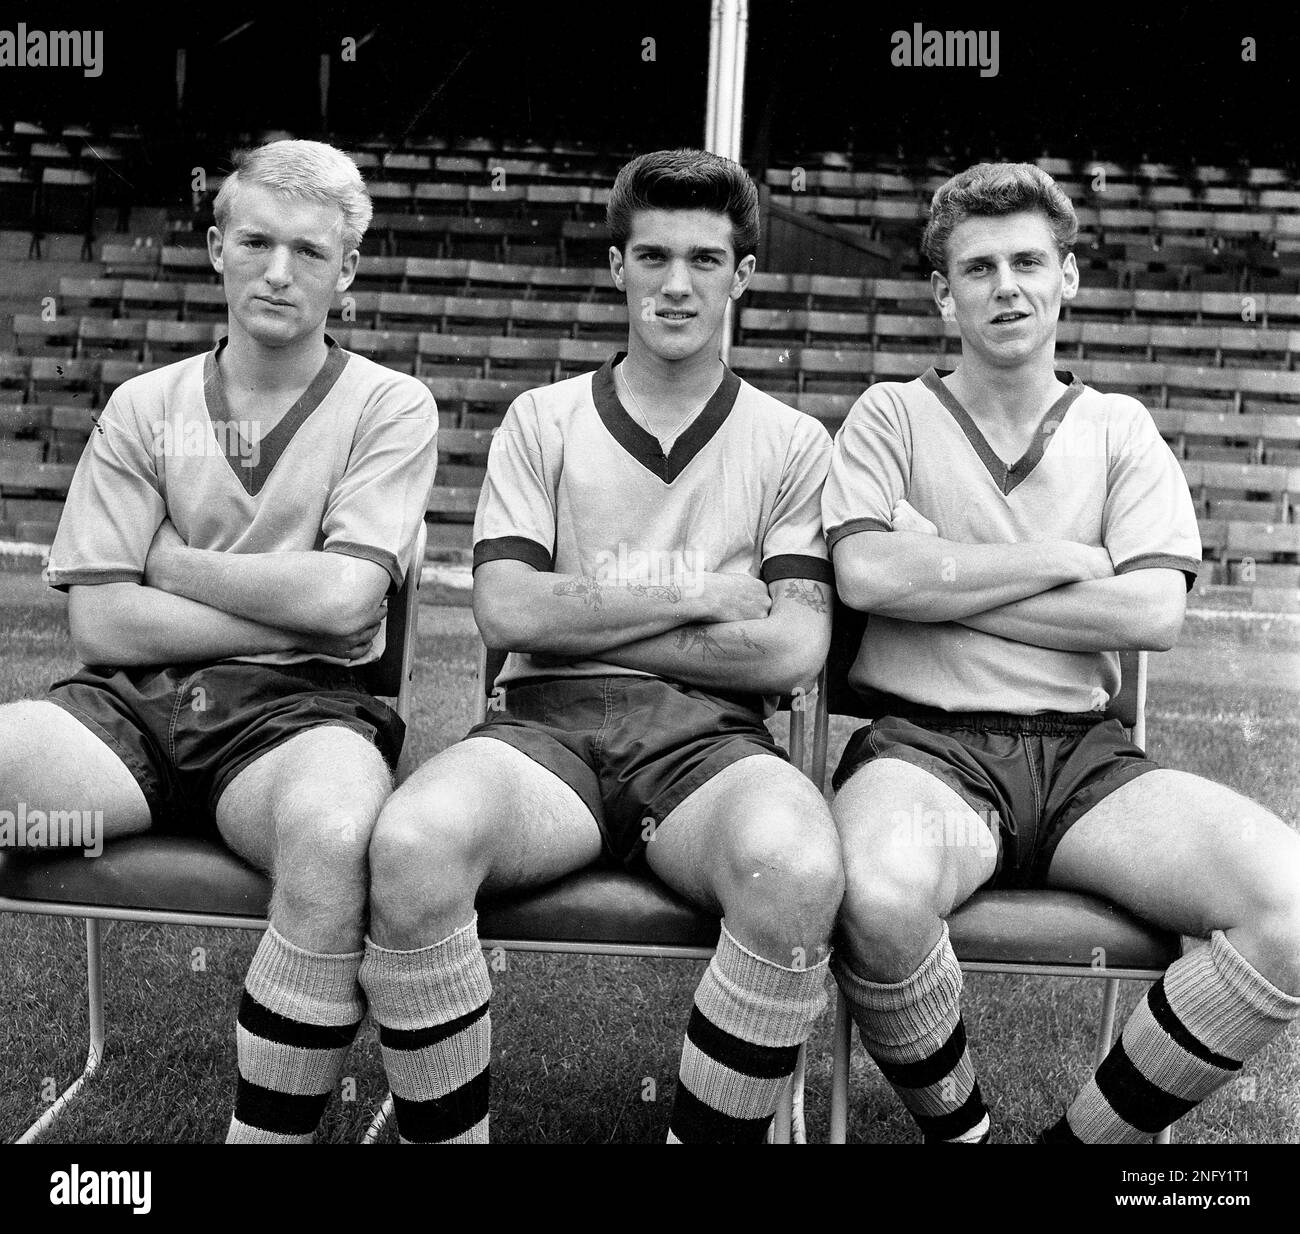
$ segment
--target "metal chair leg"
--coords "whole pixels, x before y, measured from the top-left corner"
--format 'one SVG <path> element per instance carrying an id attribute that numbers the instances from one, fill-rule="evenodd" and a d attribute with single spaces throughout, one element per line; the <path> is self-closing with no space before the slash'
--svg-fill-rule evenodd
<path id="1" fill-rule="evenodd" d="M 102 965 L 102 922 L 96 918 L 87 918 L 85 922 L 87 953 L 87 981 L 89 1024 L 89 1047 L 86 1065 L 81 1074 L 17 1140 L 17 1144 L 32 1144 L 38 1140 L 80 1092 L 84 1085 L 97 1070 L 102 1059 L 105 1039 L 104 996 Z"/>
<path id="2" fill-rule="evenodd" d="M 362 1144 L 375 1144 L 393 1115 L 394 1103 L 392 1094 L 389 1092 L 380 1108 L 375 1115 L 361 1141 Z"/>
<path id="3" fill-rule="evenodd" d="M 1101 1017 L 1094 1052 L 1093 1066 L 1094 1070 L 1101 1065 L 1110 1050 L 1113 1039 L 1119 981 L 1115 978 L 1107 978 L 1104 983 Z"/>
<path id="4" fill-rule="evenodd" d="M 844 994 L 837 986 L 833 1047 L 833 1062 L 829 1143 L 841 1144 L 846 1142 L 847 1126 L 849 1078 L 852 1020 Z"/>

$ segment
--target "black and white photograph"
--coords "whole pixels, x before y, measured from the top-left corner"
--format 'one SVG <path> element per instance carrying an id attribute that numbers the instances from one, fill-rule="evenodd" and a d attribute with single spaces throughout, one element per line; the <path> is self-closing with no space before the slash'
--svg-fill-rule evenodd
<path id="1" fill-rule="evenodd" d="M 171 1218 L 244 1209 L 238 1188 L 193 1182 L 198 1144 L 848 1145 L 896 1192 L 955 1215 L 990 1176 L 987 1155 L 930 1164 L 929 1144 L 1026 1145 L 1011 1204 L 1075 1195 L 1080 1217 L 1145 1207 L 1278 1211 L 1291 1192 L 1277 1147 L 1300 1141 L 1300 18 L 1258 5 L 850 5 L 794 0 L 197 6 L 16 3 L 0 14 L 0 1144 L 0 1179 L 29 1219 L 80 1206 Z M 370 1194 L 321 1194 L 322 1166 L 262 1152 L 247 1172 L 275 1218 L 371 1212 L 430 1182 L 381 1151 L 340 1162 Z M 758 1196 L 750 1166 L 709 1203 L 734 1219 Z M 1083 1165 L 1059 1144 L 1117 1147 Z"/>

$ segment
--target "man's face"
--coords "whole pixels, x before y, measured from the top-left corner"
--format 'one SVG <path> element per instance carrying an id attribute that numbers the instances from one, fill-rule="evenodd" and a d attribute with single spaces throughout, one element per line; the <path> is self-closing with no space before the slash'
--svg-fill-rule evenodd
<path id="1" fill-rule="evenodd" d="M 735 265 L 732 222 L 726 215 L 703 210 L 652 210 L 636 211 L 625 251 L 610 248 L 610 266 L 616 285 L 627 294 L 631 347 L 639 346 L 664 360 L 683 360 L 707 348 L 717 350 L 727 303 L 742 294 L 753 272 L 756 260 L 751 254 Z"/>
<path id="2" fill-rule="evenodd" d="M 1073 253 L 1060 258 L 1046 216 L 1038 211 L 1026 211 L 998 217 L 971 217 L 956 225 L 950 238 L 947 275 L 931 274 L 934 293 L 944 318 L 958 323 L 965 354 L 969 349 L 996 367 L 1016 367 L 1045 353 L 1050 360 L 1054 352 L 1056 327 L 1062 300 L 1073 298 L 1078 288 L 1078 272 Z"/>
<path id="3" fill-rule="evenodd" d="M 336 293 L 346 290 L 356 273 L 358 251 L 342 251 L 342 213 L 336 205 L 288 196 L 255 184 L 241 186 L 234 197 L 225 229 L 209 228 L 209 252 L 215 269 L 222 274 L 233 331 L 239 329 L 265 347 L 284 347 L 308 337 L 321 329 Z"/>

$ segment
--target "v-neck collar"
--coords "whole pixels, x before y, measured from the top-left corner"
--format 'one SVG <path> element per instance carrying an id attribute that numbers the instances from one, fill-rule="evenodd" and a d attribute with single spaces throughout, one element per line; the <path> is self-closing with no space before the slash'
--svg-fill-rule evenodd
<path id="1" fill-rule="evenodd" d="M 254 448 L 232 423 L 218 356 L 229 340 L 225 335 L 206 356 L 204 366 L 204 396 L 211 429 L 231 469 L 251 497 L 257 495 L 298 430 L 331 391 L 351 357 L 326 333 L 327 356 L 319 371 L 300 397 L 269 433 L 265 434 Z M 215 427 L 218 422 L 231 426 L 223 433 L 217 433 Z M 254 465 L 248 465 L 245 460 L 256 458 Z"/>
<path id="2" fill-rule="evenodd" d="M 951 370 L 941 370 L 931 367 L 921 378 L 922 382 L 956 420 L 1002 493 L 1006 495 L 1013 491 L 1035 468 L 1068 409 L 1083 392 L 1085 387 L 1079 378 L 1069 371 L 1056 371 L 1056 379 L 1068 387 L 1043 415 L 1023 456 L 1010 466 L 995 452 L 974 420 L 941 379 L 950 374 Z"/>
<path id="3" fill-rule="evenodd" d="M 618 352 L 592 375 L 592 396 L 602 423 L 623 449 L 639 463 L 667 484 L 671 484 L 710 441 L 723 424 L 735 403 L 740 387 L 740 379 L 724 363 L 724 373 L 720 384 L 691 423 L 675 440 L 669 453 L 665 455 L 658 439 L 635 420 L 619 400 L 614 383 L 613 368 L 625 358 L 626 352 Z"/>

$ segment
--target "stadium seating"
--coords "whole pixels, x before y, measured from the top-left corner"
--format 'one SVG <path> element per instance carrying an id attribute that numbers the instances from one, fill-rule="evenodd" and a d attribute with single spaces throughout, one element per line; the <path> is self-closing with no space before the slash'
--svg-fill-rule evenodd
<path id="1" fill-rule="evenodd" d="M 1157 980 L 1181 952 L 1178 936 L 1153 928 L 1096 896 L 1056 890 L 988 890 L 978 892 L 948 918 L 952 947 L 964 971 L 1018 975 L 1084 977 L 1104 980 L 1102 1006 L 1093 1065 L 1097 1065 L 1111 1048 L 1119 980 Z M 865 628 L 865 618 L 836 600 L 834 630 L 815 727 L 812 763 L 815 780 L 826 788 L 828 716 L 836 715 L 870 718 L 860 698 L 848 684 L 848 672 Z M 846 1142 L 852 1021 L 844 996 L 839 992 L 836 1007 L 830 1141 Z M 1107 714 L 1124 722 L 1137 745 L 1145 748 L 1146 653 L 1121 654 L 1122 688 Z M 1158 1138 L 1169 1143 L 1169 1129 Z"/>

